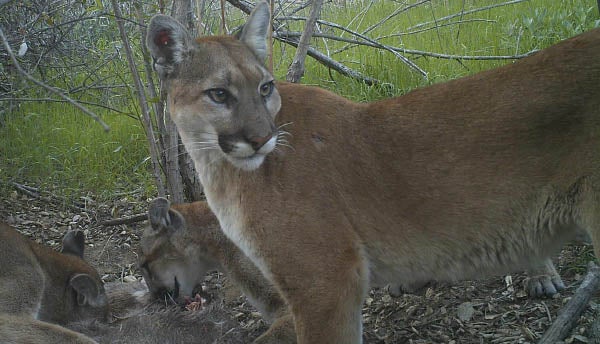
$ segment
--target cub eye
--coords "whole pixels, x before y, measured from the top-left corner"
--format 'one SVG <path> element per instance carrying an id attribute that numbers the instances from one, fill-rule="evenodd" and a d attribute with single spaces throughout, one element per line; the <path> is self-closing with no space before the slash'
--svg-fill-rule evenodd
<path id="1" fill-rule="evenodd" d="M 217 88 L 215 89 L 211 89 L 207 91 L 206 92 L 209 97 L 213 102 L 221 104 L 226 102 L 229 96 L 228 92 L 226 90 Z"/>
<path id="2" fill-rule="evenodd" d="M 262 97 L 266 97 L 270 95 L 271 95 L 274 86 L 273 81 L 270 81 L 260 86 L 260 93 Z"/>

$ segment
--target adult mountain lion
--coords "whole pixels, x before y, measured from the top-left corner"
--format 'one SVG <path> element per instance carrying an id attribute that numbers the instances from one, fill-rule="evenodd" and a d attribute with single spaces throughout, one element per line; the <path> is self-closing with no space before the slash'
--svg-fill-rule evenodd
<path id="1" fill-rule="evenodd" d="M 168 89 L 170 111 L 185 145 L 195 163 L 210 206 L 215 213 L 225 234 L 238 245 L 280 290 L 291 308 L 299 343 L 361 343 L 361 308 L 369 283 L 394 282 L 410 286 L 432 280 L 453 281 L 539 266 L 579 229 L 587 230 L 600 258 L 600 29 L 588 32 L 509 65 L 475 75 L 413 91 L 401 97 L 365 104 L 355 103 L 320 88 L 276 82 L 264 66 L 270 7 L 263 1 L 257 5 L 239 37 L 210 37 L 193 40 L 180 23 L 166 16 L 155 16 L 149 26 L 147 44 L 154 58 L 154 67 Z"/>
<path id="2" fill-rule="evenodd" d="M 150 203 L 148 211 L 149 225 L 144 231 L 140 241 L 139 265 L 143 276 L 151 292 L 156 295 L 166 291 L 173 292 L 177 300 L 193 296 L 193 289 L 203 281 L 207 272 L 211 270 L 224 271 L 261 313 L 266 321 L 274 325 L 256 342 L 265 343 L 295 343 L 295 337 L 287 306 L 272 284 L 263 275 L 247 256 L 224 235 L 216 218 L 209 208 L 206 202 L 201 201 L 189 203 L 171 205 L 167 199 L 157 198 Z"/>
<path id="3" fill-rule="evenodd" d="M 103 284 L 96 270 L 82 259 L 84 239 L 82 232 L 68 232 L 63 241 L 63 253 L 55 251 L 49 247 L 38 244 L 24 236 L 8 225 L 0 222 L 0 313 L 29 317 L 38 320 L 61 324 L 87 319 L 106 320 L 109 310 Z"/>

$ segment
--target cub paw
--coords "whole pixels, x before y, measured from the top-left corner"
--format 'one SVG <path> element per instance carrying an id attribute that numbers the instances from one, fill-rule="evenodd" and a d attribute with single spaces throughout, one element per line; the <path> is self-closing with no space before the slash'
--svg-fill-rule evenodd
<path id="1" fill-rule="evenodd" d="M 540 276 L 529 277 L 525 282 L 525 287 L 527 292 L 530 297 L 552 297 L 566 288 L 560 276 L 556 275 L 552 276 L 548 275 L 538 275 Z"/>

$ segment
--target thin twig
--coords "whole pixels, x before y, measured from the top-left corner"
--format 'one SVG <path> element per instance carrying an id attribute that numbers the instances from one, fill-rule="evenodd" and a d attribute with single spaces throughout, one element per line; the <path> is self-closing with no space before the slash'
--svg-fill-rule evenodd
<path id="1" fill-rule="evenodd" d="M 103 121 L 93 112 L 89 110 L 83 106 L 78 102 L 69 97 L 56 88 L 49 86 L 33 77 L 23 69 L 18 62 L 3 32 L 2 27 L 0 27 L 0 38 L 11 59 L 14 66 L 20 74 L 22 74 L 26 79 L 43 88 L 57 95 L 76 107 L 89 116 L 97 122 L 103 127 L 105 131 L 109 132 L 110 127 Z"/>
<path id="2" fill-rule="evenodd" d="M 523 54 L 511 55 L 456 55 L 436 53 L 411 49 L 407 49 L 390 46 L 388 46 L 389 48 L 406 54 L 410 54 L 443 59 L 474 60 L 493 60 L 520 59 L 531 55 L 537 52 L 539 50 L 532 50 Z M 381 48 L 380 46 L 367 42 L 331 35 L 319 33 L 314 33 L 314 37 L 324 38 L 353 44 L 366 46 L 370 47 Z M 301 33 L 295 32 L 280 31 L 276 34 L 283 39 L 299 37 Z"/>
<path id="3" fill-rule="evenodd" d="M 129 216 L 122 217 L 116 219 L 106 220 L 101 223 L 102 226 L 115 226 L 125 224 L 130 224 L 144 221 L 148 219 L 148 217 L 147 213 L 140 213 L 142 214 L 137 214 Z"/>
<path id="4" fill-rule="evenodd" d="M 399 52 L 392 49 L 388 46 L 384 44 L 378 42 L 358 32 L 349 29 L 345 27 L 335 23 L 322 20 L 317 20 L 317 23 L 341 30 L 345 32 L 349 33 L 370 43 L 379 48 L 386 50 L 390 52 L 408 66 L 412 69 L 416 71 L 420 74 L 427 80 L 427 73 L 423 70 L 417 65 L 404 56 L 402 56 Z M 282 17 L 277 19 L 284 20 L 307 20 L 303 17 L 290 16 Z"/>
<path id="5" fill-rule="evenodd" d="M 150 111 L 143 85 L 134 60 L 130 42 L 125 30 L 123 17 L 119 8 L 117 0 L 111 0 L 111 2 L 115 16 L 118 29 L 120 34 L 128 64 L 134 83 L 136 92 L 141 110 L 141 114 L 143 119 L 144 127 L 149 144 L 152 172 L 155 180 L 159 195 L 165 195 L 165 189 L 163 181 L 161 177 L 161 171 L 158 159 L 159 156 L 154 133 L 150 116 Z"/>
<path id="6" fill-rule="evenodd" d="M 78 212 L 85 211 L 90 211 L 84 207 L 79 206 L 71 204 L 66 204 L 69 202 L 65 198 L 54 195 L 48 192 L 43 192 L 51 196 L 42 196 L 41 193 L 38 189 L 14 182 L 12 184 L 18 192 L 19 192 L 33 198 L 39 199 L 46 202 L 51 203 L 58 204 L 63 206 L 67 206 L 69 208 Z"/>
<path id="7" fill-rule="evenodd" d="M 365 76 L 358 72 L 353 70 L 341 63 L 330 58 L 319 51 L 309 46 L 307 54 L 312 57 L 319 62 L 324 65 L 335 70 L 341 74 L 352 78 L 362 82 L 370 86 L 382 84 L 380 80 L 375 79 Z M 298 43 L 297 39 L 291 38 L 276 37 L 276 39 L 296 47 Z"/>
<path id="8" fill-rule="evenodd" d="M 0 98 L 0 102 L 5 101 L 31 102 L 52 102 L 65 103 L 69 101 L 65 100 L 50 98 Z M 120 114 L 129 115 L 128 113 L 112 107 L 103 104 L 85 101 L 78 101 L 79 103 L 84 104 L 91 106 L 94 106 L 106 109 Z"/>

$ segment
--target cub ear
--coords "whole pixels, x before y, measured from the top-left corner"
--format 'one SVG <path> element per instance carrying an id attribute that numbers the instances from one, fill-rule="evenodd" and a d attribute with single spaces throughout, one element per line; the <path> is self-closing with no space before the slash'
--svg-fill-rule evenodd
<path id="1" fill-rule="evenodd" d="M 108 302 L 102 285 L 89 275 L 84 273 L 74 275 L 70 280 L 69 285 L 77 292 L 77 301 L 79 306 L 84 306 L 88 305 L 94 307 L 102 307 L 106 306 Z"/>
<path id="2" fill-rule="evenodd" d="M 83 231 L 78 230 L 76 231 L 68 231 L 63 238 L 62 242 L 62 246 L 61 253 L 73 255 L 83 259 L 84 251 L 85 240 Z"/>
<path id="3" fill-rule="evenodd" d="M 146 45 L 153 59 L 153 67 L 161 79 L 166 78 L 173 72 L 175 68 L 184 58 L 186 54 L 192 47 L 193 41 L 184 26 L 172 17 L 164 15 L 156 15 L 151 20 L 148 27 L 146 39 Z"/>
<path id="4" fill-rule="evenodd" d="M 270 25 L 270 9 L 268 3 L 263 1 L 257 3 L 246 23 L 239 37 L 239 39 L 249 47 L 260 61 L 265 61 L 267 53 L 267 35 Z"/>
<path id="5" fill-rule="evenodd" d="M 148 213 L 148 216 L 151 227 L 154 231 L 159 232 L 164 228 L 170 231 L 176 231 L 182 229 L 185 225 L 185 221 L 182 215 L 178 212 L 176 210 L 170 209 L 170 203 L 166 198 L 159 197 L 150 202 Z"/>

